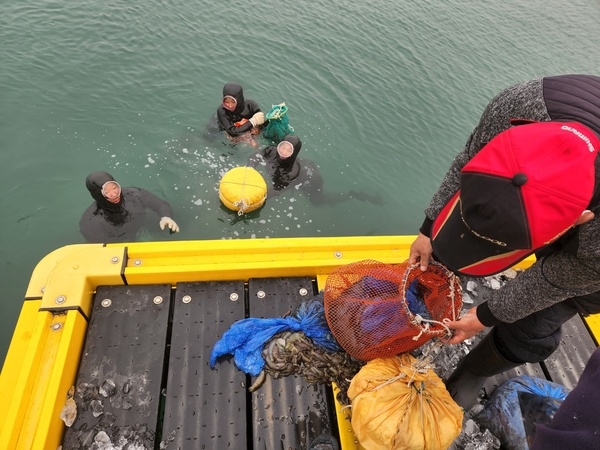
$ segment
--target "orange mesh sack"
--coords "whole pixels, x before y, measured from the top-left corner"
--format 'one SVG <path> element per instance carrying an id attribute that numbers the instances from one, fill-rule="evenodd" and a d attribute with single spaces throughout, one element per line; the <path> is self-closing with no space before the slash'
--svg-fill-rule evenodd
<path id="1" fill-rule="evenodd" d="M 426 272 L 422 272 L 418 264 L 410 265 L 406 262 L 396 265 L 391 265 L 372 260 L 365 260 L 336 268 L 327 278 L 324 294 L 324 306 L 326 319 L 335 338 L 348 354 L 365 362 L 375 358 L 384 358 L 407 352 L 419 347 L 435 336 L 442 336 L 449 332 L 443 321 L 457 319 L 462 306 L 462 292 L 458 278 L 442 265 L 431 261 Z"/>

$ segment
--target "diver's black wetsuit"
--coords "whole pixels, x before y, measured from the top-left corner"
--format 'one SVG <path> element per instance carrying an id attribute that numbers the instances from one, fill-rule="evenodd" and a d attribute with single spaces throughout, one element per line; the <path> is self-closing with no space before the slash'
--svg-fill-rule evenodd
<path id="1" fill-rule="evenodd" d="M 245 133 L 250 131 L 253 127 L 252 123 L 248 122 L 236 127 L 235 123 L 245 119 L 250 119 L 256 113 L 261 111 L 258 105 L 255 101 L 249 99 L 245 101 L 242 86 L 234 83 L 227 83 L 223 88 L 223 97 L 230 96 L 234 98 L 237 102 L 235 111 L 229 111 L 221 104 L 217 111 L 217 117 L 219 128 L 230 136 L 235 138 Z"/>
<path id="2" fill-rule="evenodd" d="M 334 204 L 354 198 L 361 200 L 370 200 L 370 197 L 351 191 L 345 196 L 339 193 L 333 194 L 326 194 L 323 189 L 324 181 L 318 168 L 312 160 L 299 159 L 298 155 L 302 147 L 302 141 L 295 135 L 286 135 L 282 140 L 292 143 L 294 149 L 292 155 L 285 159 L 280 158 L 276 146 L 268 146 L 258 153 L 251 156 L 248 161 L 248 166 L 255 167 L 261 163 L 265 165 L 272 182 L 268 189 L 267 198 L 279 195 L 282 191 L 291 186 L 303 192 L 313 205 L 317 206 Z"/>
<path id="3" fill-rule="evenodd" d="M 116 180 L 106 172 L 95 172 L 86 177 L 86 186 L 95 201 L 84 212 L 79 223 L 81 233 L 88 242 L 126 242 L 135 241 L 140 230 L 145 224 L 146 212 L 148 208 L 155 211 L 159 217 L 172 217 L 172 209 L 168 203 L 146 190 L 132 187 L 121 189 L 121 197 L 119 203 L 115 204 L 108 201 L 101 192 L 103 185 L 107 182 Z"/>

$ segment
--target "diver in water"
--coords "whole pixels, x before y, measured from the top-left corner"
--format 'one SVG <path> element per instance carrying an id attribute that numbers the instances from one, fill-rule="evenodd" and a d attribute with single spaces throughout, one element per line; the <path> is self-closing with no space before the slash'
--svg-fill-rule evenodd
<path id="1" fill-rule="evenodd" d="M 272 182 L 268 189 L 267 198 L 279 195 L 282 191 L 291 186 L 303 192 L 314 206 L 339 203 L 351 199 L 366 201 L 376 204 L 382 204 L 381 198 L 361 192 L 349 191 L 347 196 L 340 193 L 333 194 L 325 193 L 323 189 L 324 182 L 318 167 L 313 161 L 305 159 L 299 159 L 298 155 L 302 147 L 302 142 L 297 136 L 287 134 L 277 146 L 268 146 L 260 152 L 250 156 L 247 165 L 254 168 L 259 164 L 265 165 Z"/>
<path id="2" fill-rule="evenodd" d="M 168 228 L 172 234 L 180 229 L 173 219 L 171 206 L 165 201 L 146 190 L 134 187 L 122 188 L 108 172 L 99 171 L 91 173 L 86 179 L 86 186 L 94 201 L 83 214 L 79 224 L 81 233 L 87 241 L 100 243 L 111 242 L 126 242 L 135 241 L 140 230 L 144 227 L 147 209 L 153 210 L 160 218 L 159 225 L 161 229 Z"/>
<path id="3" fill-rule="evenodd" d="M 222 102 L 217 111 L 217 119 L 220 130 L 225 132 L 226 136 L 234 143 L 241 142 L 249 142 L 253 147 L 257 147 L 258 145 L 252 136 L 260 134 L 261 128 L 265 121 L 265 116 L 255 101 L 248 99 L 244 99 L 243 87 L 235 83 L 227 83 L 223 88 L 223 95 Z"/>

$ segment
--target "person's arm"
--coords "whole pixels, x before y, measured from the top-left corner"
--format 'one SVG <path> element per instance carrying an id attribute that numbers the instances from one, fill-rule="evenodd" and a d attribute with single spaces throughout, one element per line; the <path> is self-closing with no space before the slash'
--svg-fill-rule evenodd
<path id="1" fill-rule="evenodd" d="M 167 226 L 171 232 L 179 232 L 179 227 L 176 222 L 172 219 L 173 213 L 172 209 L 169 203 L 144 189 L 136 188 L 139 193 L 141 202 L 144 207 L 152 209 L 160 218 L 159 227 L 164 230 Z"/>
<path id="2" fill-rule="evenodd" d="M 98 210 L 95 201 L 83 214 L 79 223 L 80 232 L 88 243 L 103 243 L 124 241 L 134 239 L 136 232 L 129 233 L 128 223 L 121 225 L 116 225 L 109 223 L 106 219 L 102 210 Z"/>
<path id="3" fill-rule="evenodd" d="M 426 271 L 433 252 L 430 239 L 431 228 L 434 220 L 445 205 L 460 188 L 460 174 L 462 169 L 473 156 L 481 149 L 482 145 L 478 142 L 474 142 L 474 136 L 479 134 L 477 127 L 471 135 L 464 148 L 454 159 L 441 184 L 425 210 L 425 217 L 419 230 L 419 234 L 411 246 L 409 253 L 408 264 L 414 264 L 419 263 L 421 271 Z"/>
<path id="4" fill-rule="evenodd" d="M 460 189 L 460 174 L 463 167 L 490 141 L 497 135 L 511 127 L 513 119 L 519 119 L 523 122 L 551 120 L 543 96 L 543 79 L 535 79 L 509 87 L 503 90 L 490 101 L 483 112 L 477 125 L 469 137 L 463 149 L 454 159 L 437 191 L 433 196 L 425 211 L 425 218 L 420 228 L 420 248 L 428 248 L 424 244 L 423 237 L 429 238 L 433 221 L 449 200 Z M 414 263 L 420 260 L 422 264 L 421 269 L 426 270 L 430 253 L 424 252 L 420 254 L 416 248 L 414 254 L 411 250 L 409 262 Z"/>
<path id="5" fill-rule="evenodd" d="M 456 332 L 449 343 L 454 344 L 471 337 L 487 327 L 493 326 L 501 322 L 512 323 L 533 313 L 570 298 L 592 294 L 600 291 L 600 240 L 596 231 L 600 223 L 600 218 L 596 218 L 588 223 L 580 226 L 579 238 L 579 248 L 576 254 L 564 250 L 560 250 L 541 258 L 517 277 L 501 288 L 492 292 L 489 300 L 472 309 L 462 319 L 446 324 Z"/>
<path id="6" fill-rule="evenodd" d="M 242 118 L 241 116 L 237 122 L 223 107 L 219 107 L 217 111 L 217 117 L 220 128 L 232 137 L 237 137 L 245 133 L 250 131 L 253 127 L 252 123 L 249 121 L 244 122 L 246 123 L 241 124 Z M 236 123 L 240 124 L 241 125 L 237 126 Z"/>
<path id="7" fill-rule="evenodd" d="M 503 288 L 493 292 L 488 302 L 478 306 L 478 316 L 485 325 L 493 325 L 494 320 L 510 323 L 550 306 L 570 298 L 587 295 L 600 291 L 600 260 L 596 258 L 590 259 L 580 259 L 561 251 L 541 259 Z"/>
<path id="8" fill-rule="evenodd" d="M 254 100 L 248 100 L 247 98 L 246 102 L 246 106 L 248 111 L 249 116 L 252 116 L 259 112 L 263 112 L 262 111 L 258 105 Z"/>
<path id="9" fill-rule="evenodd" d="M 247 111 L 248 112 L 244 111 L 244 117 L 247 117 L 252 126 L 251 129 L 256 128 L 256 130 L 260 130 L 262 126 L 266 121 L 265 116 L 256 102 L 252 100 L 246 100 L 246 107 Z"/>
<path id="10" fill-rule="evenodd" d="M 93 215 L 96 208 L 95 202 L 84 212 L 79 222 L 79 228 L 81 233 L 87 242 L 92 243 L 101 243 L 107 241 L 107 237 L 99 221 L 104 219 L 99 216 Z"/>

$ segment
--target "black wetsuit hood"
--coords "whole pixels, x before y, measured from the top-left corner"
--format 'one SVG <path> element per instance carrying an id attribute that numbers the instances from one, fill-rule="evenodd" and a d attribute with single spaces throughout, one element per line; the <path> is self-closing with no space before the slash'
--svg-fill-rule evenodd
<path id="1" fill-rule="evenodd" d="M 297 136 L 293 135 L 285 135 L 282 141 L 290 142 L 293 146 L 293 151 L 292 155 L 288 158 L 282 159 L 276 151 L 276 157 L 279 167 L 285 170 L 290 171 L 294 166 L 296 162 L 297 157 L 302 147 L 302 142 Z"/>
<path id="2" fill-rule="evenodd" d="M 223 88 L 223 98 L 227 96 L 233 97 L 237 101 L 235 111 L 231 111 L 231 113 L 236 114 L 241 114 L 245 107 L 245 101 L 242 86 L 238 84 L 234 83 L 227 83 Z"/>
<path id="3" fill-rule="evenodd" d="M 236 101 L 236 105 L 235 110 L 230 111 L 221 103 L 217 110 L 217 120 L 219 129 L 226 132 L 230 137 L 235 138 L 240 136 L 252 130 L 253 124 L 249 121 L 260 109 L 257 103 L 251 99 L 245 99 L 242 87 L 238 84 L 234 83 L 227 83 L 223 88 L 223 98 L 227 96 L 233 97 Z"/>
<path id="4" fill-rule="evenodd" d="M 275 157 L 275 170 L 273 174 L 274 190 L 280 190 L 285 188 L 300 175 L 301 170 L 301 166 L 300 162 L 297 158 L 302 146 L 301 140 L 296 135 L 286 135 L 282 141 L 290 142 L 293 146 L 293 152 L 290 157 L 283 159 L 281 158 L 276 150 L 273 153 Z"/>
<path id="5" fill-rule="evenodd" d="M 118 203 L 113 203 L 107 200 L 102 193 L 102 186 L 107 182 L 112 181 L 116 182 L 113 176 L 106 172 L 102 171 L 97 171 L 88 175 L 86 179 L 86 186 L 92 197 L 95 201 L 97 207 L 96 214 L 98 209 L 102 209 L 107 220 L 111 223 L 115 225 L 121 224 L 125 222 L 127 218 L 127 211 L 124 207 L 124 200 L 122 189 Z"/>

